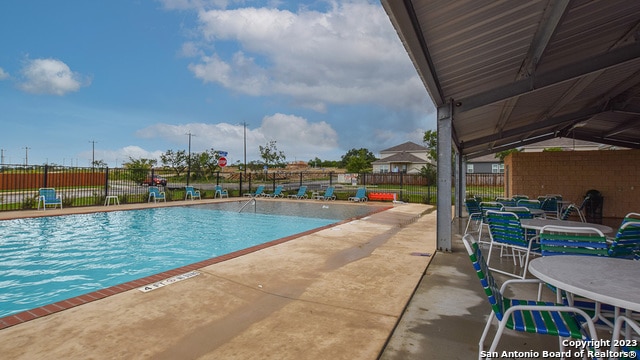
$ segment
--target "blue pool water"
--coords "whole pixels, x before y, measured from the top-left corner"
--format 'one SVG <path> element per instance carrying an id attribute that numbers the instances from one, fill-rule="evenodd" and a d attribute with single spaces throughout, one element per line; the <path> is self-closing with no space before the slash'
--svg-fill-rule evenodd
<path id="1" fill-rule="evenodd" d="M 242 213 L 237 211 L 241 203 L 236 202 L 198 206 L 160 208 L 0 221 L 0 317 L 30 309 L 197 262 L 330 224 L 347 218 L 361 216 L 373 210 L 368 207 L 327 205 L 319 203 L 293 204 L 271 201 L 259 201 L 255 204 L 249 204 Z"/>

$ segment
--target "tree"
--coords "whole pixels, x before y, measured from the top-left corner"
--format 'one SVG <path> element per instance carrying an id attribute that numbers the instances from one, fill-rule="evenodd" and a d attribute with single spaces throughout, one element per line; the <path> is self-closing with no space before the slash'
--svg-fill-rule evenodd
<path id="1" fill-rule="evenodd" d="M 102 160 L 95 160 L 92 162 L 92 166 L 95 167 L 102 168 L 106 168 L 107 166 L 106 162 Z"/>
<path id="2" fill-rule="evenodd" d="M 260 153 L 265 165 L 269 166 L 272 165 L 281 165 L 285 163 L 286 159 L 284 152 L 277 150 L 276 141 L 271 139 L 265 146 L 259 146 Z"/>
<path id="3" fill-rule="evenodd" d="M 157 160 L 153 159 L 147 159 L 143 158 L 135 159 L 129 156 L 129 162 L 126 162 L 122 165 L 127 169 L 133 170 L 131 176 L 133 181 L 138 182 L 142 182 L 147 176 L 148 171 L 152 169 L 157 163 Z"/>
<path id="4" fill-rule="evenodd" d="M 172 150 L 168 150 L 163 154 L 159 156 L 164 166 L 168 166 L 175 171 L 177 176 L 181 176 L 179 175 L 186 170 L 187 166 L 187 155 L 185 150 L 180 150 L 175 152 Z"/>
<path id="5" fill-rule="evenodd" d="M 377 159 L 373 153 L 367 149 L 363 148 L 357 149 L 353 148 L 343 155 L 341 159 L 341 167 L 346 168 L 350 172 L 358 173 L 367 171 L 372 169 L 372 165 L 371 163 Z"/>
<path id="6" fill-rule="evenodd" d="M 514 147 L 514 149 L 511 149 L 499 152 L 495 154 L 495 158 L 501 159 L 499 160 L 502 162 L 504 162 L 504 158 L 508 155 L 512 153 L 516 153 L 522 151 Z"/>
<path id="7" fill-rule="evenodd" d="M 432 159 L 437 162 L 437 131 L 433 130 L 427 130 L 424 134 L 423 140 L 425 144 L 428 149 L 428 153 L 431 159 Z"/>

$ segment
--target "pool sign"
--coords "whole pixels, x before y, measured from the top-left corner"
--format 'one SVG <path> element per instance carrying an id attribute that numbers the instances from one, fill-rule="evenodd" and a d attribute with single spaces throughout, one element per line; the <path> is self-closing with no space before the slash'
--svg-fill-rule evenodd
<path id="1" fill-rule="evenodd" d="M 154 290 L 171 284 L 177 282 L 191 278 L 201 274 L 197 271 L 192 271 L 187 273 L 179 275 L 151 284 L 138 288 L 138 290 L 145 293 Z"/>
<path id="2" fill-rule="evenodd" d="M 221 167 L 225 167 L 227 164 L 227 159 L 224 157 L 220 157 L 218 160 L 218 165 Z"/>

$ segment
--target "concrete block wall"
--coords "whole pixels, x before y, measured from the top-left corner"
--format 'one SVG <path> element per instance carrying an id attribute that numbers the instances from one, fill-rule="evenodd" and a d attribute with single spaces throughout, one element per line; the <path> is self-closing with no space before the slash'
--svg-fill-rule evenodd
<path id="1" fill-rule="evenodd" d="M 604 197 L 603 210 L 603 218 L 621 218 L 629 212 L 640 212 L 640 150 L 604 150 L 598 151 L 525 152 L 511 154 L 505 158 L 505 195 L 510 196 L 522 194 L 536 199 L 539 195 L 554 194 L 562 194 L 564 200 L 572 201 L 580 205 L 587 191 L 593 189 L 600 191 Z"/>

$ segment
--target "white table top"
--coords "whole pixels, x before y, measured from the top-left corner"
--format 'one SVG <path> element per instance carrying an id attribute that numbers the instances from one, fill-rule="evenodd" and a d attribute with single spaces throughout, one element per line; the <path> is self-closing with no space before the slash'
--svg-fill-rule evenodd
<path id="1" fill-rule="evenodd" d="M 521 219 L 521 224 L 523 228 L 528 229 L 532 229 L 540 231 L 544 226 L 549 225 L 557 226 L 576 227 L 591 227 L 595 228 L 599 230 L 605 234 L 614 232 L 612 228 L 608 226 L 600 224 L 589 223 L 585 223 L 577 221 L 560 220 L 554 219 L 536 218 L 531 219 Z"/>
<path id="2" fill-rule="evenodd" d="M 528 269 L 534 276 L 547 283 L 574 294 L 579 295 L 604 303 L 635 311 L 640 311 L 640 261 L 608 257 L 563 255 L 539 257 L 530 262 Z"/>

